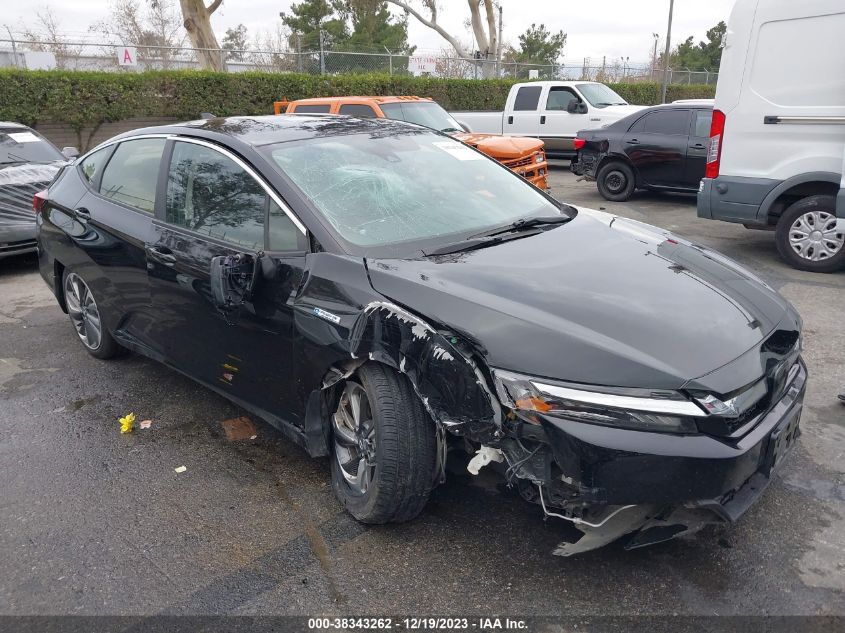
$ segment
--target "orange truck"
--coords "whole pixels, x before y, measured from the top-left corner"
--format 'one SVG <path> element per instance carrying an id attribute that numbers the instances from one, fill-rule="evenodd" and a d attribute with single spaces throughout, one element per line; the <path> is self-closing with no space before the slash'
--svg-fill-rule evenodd
<path id="1" fill-rule="evenodd" d="M 413 96 L 348 96 L 344 97 L 326 97 L 274 102 L 275 114 L 290 113 L 335 114 L 374 118 L 387 118 L 406 121 L 441 131 L 493 158 L 541 189 L 547 189 L 548 166 L 543 141 L 534 138 L 467 132 L 451 115 L 432 99 Z"/>

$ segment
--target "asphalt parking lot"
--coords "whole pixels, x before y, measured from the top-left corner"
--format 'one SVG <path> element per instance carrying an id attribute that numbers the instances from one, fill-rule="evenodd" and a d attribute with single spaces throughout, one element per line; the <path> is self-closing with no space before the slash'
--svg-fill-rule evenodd
<path id="1" fill-rule="evenodd" d="M 845 274 L 819 275 L 794 271 L 778 260 L 772 234 L 696 218 L 694 196 L 639 194 L 628 203 L 608 203 L 599 197 L 593 183 L 577 182 L 563 160 L 552 167 L 552 191 L 558 198 L 652 223 L 719 250 L 748 266 L 795 304 L 805 320 L 806 357 L 811 375 L 799 445 L 758 504 L 732 529 L 708 529 L 697 536 L 631 552 L 614 545 L 567 560 L 549 555 L 559 541 L 577 534 L 557 520 L 543 521 L 539 510 L 487 479 L 452 473 L 420 518 L 408 524 L 374 527 L 361 526 L 343 512 L 331 493 L 328 462 L 310 459 L 266 424 L 222 424 L 245 414 L 229 402 L 156 363 L 134 355 L 106 363 L 88 356 L 36 271 L 34 257 L 0 261 L 0 532 L 0 614 L 480 614 L 777 614 L 845 614 L 845 408 L 835 398 L 845 387 Z M 139 420 L 152 420 L 151 428 L 121 436 L 117 419 L 131 410 Z"/>

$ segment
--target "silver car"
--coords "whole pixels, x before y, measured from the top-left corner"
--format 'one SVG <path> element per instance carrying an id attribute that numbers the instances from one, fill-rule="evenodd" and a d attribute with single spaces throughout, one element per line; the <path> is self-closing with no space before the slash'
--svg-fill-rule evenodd
<path id="1" fill-rule="evenodd" d="M 0 258 L 36 251 L 35 228 L 35 217 L 32 206 L 34 194 L 47 187 L 64 162 L 77 155 L 76 149 L 68 147 L 61 152 L 47 140 L 29 127 L 16 123 L 0 122 Z"/>

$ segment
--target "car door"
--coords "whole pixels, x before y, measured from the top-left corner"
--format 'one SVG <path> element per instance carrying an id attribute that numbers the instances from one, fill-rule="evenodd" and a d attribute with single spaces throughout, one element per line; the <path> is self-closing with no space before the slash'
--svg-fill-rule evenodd
<path id="1" fill-rule="evenodd" d="M 712 109 L 696 109 L 692 113 L 684 180 L 685 185 L 691 188 L 697 188 L 705 172 L 707 147 L 712 119 Z"/>
<path id="2" fill-rule="evenodd" d="M 571 101 L 579 102 L 580 98 L 572 88 L 564 86 L 550 86 L 544 101 L 544 106 L 540 113 L 539 124 L 539 137 L 545 142 L 546 152 L 570 152 L 574 151 L 573 141 L 578 131 L 587 127 L 588 116 L 586 114 L 570 113 L 566 110 Z"/>
<path id="3" fill-rule="evenodd" d="M 684 182 L 690 119 L 690 109 L 656 108 L 636 121 L 623 137 L 623 151 L 637 171 L 638 183 L 643 186 L 674 187 L 682 187 Z"/>
<path id="4" fill-rule="evenodd" d="M 82 262 L 64 260 L 65 265 L 71 265 L 83 276 L 98 298 L 101 317 L 119 342 L 140 344 L 145 347 L 154 347 L 154 342 L 150 337 L 151 310 L 145 244 L 152 236 L 158 178 L 166 139 L 162 137 L 129 139 L 98 151 L 83 159 L 77 167 L 80 177 L 88 182 L 89 187 L 67 218 L 66 229 L 76 248 L 86 256 Z"/>
<path id="5" fill-rule="evenodd" d="M 526 85 L 518 88 L 514 97 L 511 109 L 505 112 L 505 119 L 503 123 L 503 133 L 509 135 L 538 137 L 540 129 L 540 116 L 539 107 L 542 87 L 538 85 Z"/>
<path id="6" fill-rule="evenodd" d="M 294 225 L 288 211 L 271 198 L 267 187 L 252 168 L 228 150 L 203 141 L 182 139 L 171 141 L 168 169 L 162 179 L 162 213 L 154 223 L 154 233 L 147 247 L 152 304 L 157 318 L 157 333 L 168 363 L 273 421 L 273 417 L 296 423 L 296 415 L 290 405 L 292 325 L 292 308 L 287 302 L 301 280 L 305 257 L 304 232 Z M 261 267 L 252 296 L 238 309 L 224 314 L 213 302 L 210 274 L 211 260 L 217 256 L 245 255 L 260 260 Z"/>

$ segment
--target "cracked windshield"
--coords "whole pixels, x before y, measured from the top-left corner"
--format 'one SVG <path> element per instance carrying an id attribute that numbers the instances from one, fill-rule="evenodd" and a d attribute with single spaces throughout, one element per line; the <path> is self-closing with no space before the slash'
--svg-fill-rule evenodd
<path id="1" fill-rule="evenodd" d="M 388 138 L 373 139 L 368 135 L 351 135 L 270 146 L 272 159 L 307 195 L 344 239 L 358 246 L 372 246 L 431 239 L 442 236 L 476 232 L 533 215 L 558 215 L 560 209 L 518 176 L 510 176 L 501 166 L 462 144 L 443 136 L 419 132 L 392 135 Z"/>

